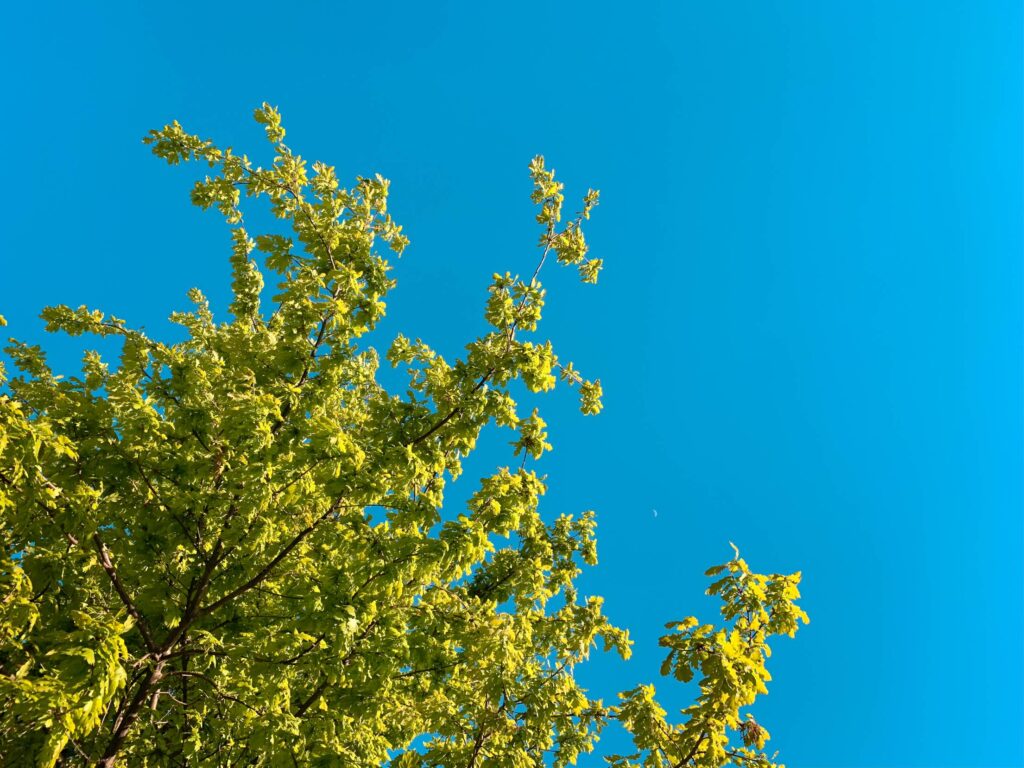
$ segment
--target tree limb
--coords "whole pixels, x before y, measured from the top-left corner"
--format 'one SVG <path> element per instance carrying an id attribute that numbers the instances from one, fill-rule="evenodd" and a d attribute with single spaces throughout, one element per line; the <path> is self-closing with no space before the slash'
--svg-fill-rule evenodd
<path id="1" fill-rule="evenodd" d="M 148 624 L 135 605 L 118 576 L 115 567 L 110 559 L 108 551 L 97 531 L 92 537 L 98 553 L 100 563 L 106 573 L 119 597 L 136 623 L 147 649 L 151 653 L 157 653 L 159 649 L 152 636 Z"/>
<path id="2" fill-rule="evenodd" d="M 248 591 L 266 579 L 274 568 L 322 522 L 340 507 L 340 500 L 333 504 L 318 518 L 301 531 L 268 563 L 249 580 L 212 603 L 204 607 L 198 609 L 197 617 L 202 617 L 210 614 L 242 594 Z"/>

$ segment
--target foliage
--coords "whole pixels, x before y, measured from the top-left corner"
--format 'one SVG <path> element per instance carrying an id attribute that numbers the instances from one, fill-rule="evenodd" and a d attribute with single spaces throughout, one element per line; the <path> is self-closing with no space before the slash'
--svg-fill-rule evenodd
<path id="1" fill-rule="evenodd" d="M 563 224 L 563 188 L 539 156 L 529 165 L 541 228 L 539 264 L 531 279 L 495 274 L 484 311 L 491 330 L 468 344 L 464 357 L 449 362 L 418 339 L 395 338 L 385 358 L 408 372 L 408 391 L 394 396 L 377 381 L 379 353 L 360 341 L 381 319 L 392 280 L 379 241 L 400 255 L 408 241 L 387 212 L 388 182 L 377 175 L 341 188 L 332 166 L 304 161 L 286 146 L 278 111 L 265 105 L 255 113 L 274 149 L 269 169 L 170 125 L 144 139 L 170 165 L 193 160 L 212 169 L 191 191 L 196 206 L 217 209 L 231 227 L 232 318 L 218 324 L 199 290 L 189 293 L 195 309 L 171 315 L 188 333 L 181 343 L 163 343 L 100 311 L 56 305 L 43 311 L 48 330 L 120 338 L 122 353 L 114 366 L 89 351 L 76 378 L 56 376 L 39 348 L 12 341 L 6 351 L 19 372 L 0 397 L 0 698 L 0 751 L 11 765 L 506 766 L 568 765 L 592 750 L 601 727 L 616 718 L 633 733 L 638 753 L 607 758 L 614 766 L 766 765 L 764 728 L 739 714 L 764 688 L 768 636 L 794 633 L 804 614 L 794 606 L 799 576 L 758 576 L 737 555 L 711 590 L 723 599 L 724 628 L 687 620 L 670 625 L 664 672 L 684 682 L 700 673 L 700 695 L 679 725 L 668 726 L 649 686 L 628 691 L 616 707 L 591 698 L 572 674 L 597 643 L 628 657 L 630 639 L 603 616 L 601 598 L 580 596 L 573 583 L 583 565 L 596 563 L 593 513 L 544 520 L 538 509 L 545 482 L 525 464 L 550 448 L 541 416 L 519 414 L 513 386 L 542 393 L 562 381 L 578 389 L 584 414 L 600 411 L 601 387 L 558 359 L 550 343 L 523 339 L 537 329 L 546 296 L 537 276 L 549 254 L 595 283 L 602 261 L 589 257 L 583 227 L 599 197 L 588 191 L 579 213 Z M 489 422 L 515 430 L 520 465 L 484 478 L 464 513 L 442 515 L 445 489 Z M 249 234 L 240 205 L 251 198 L 265 199 L 287 233 Z M 269 309 L 264 309 L 264 275 L 277 283 Z"/>

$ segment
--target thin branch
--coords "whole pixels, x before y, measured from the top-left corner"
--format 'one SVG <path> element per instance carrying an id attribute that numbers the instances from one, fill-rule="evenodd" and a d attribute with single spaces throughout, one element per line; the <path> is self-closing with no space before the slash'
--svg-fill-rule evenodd
<path id="1" fill-rule="evenodd" d="M 165 677 L 180 677 L 184 679 L 189 679 L 193 678 L 207 683 L 214 691 L 219 698 L 237 703 L 262 716 L 266 713 L 262 710 L 249 704 L 240 698 L 224 692 L 214 680 L 206 675 L 201 673 L 175 670 L 165 673 Z"/>
<path id="2" fill-rule="evenodd" d="M 98 553 L 100 563 L 107 575 L 119 597 L 136 623 L 149 653 L 157 653 L 159 649 L 152 636 L 148 624 L 135 605 L 119 578 L 115 567 L 110 559 L 108 550 L 97 532 L 92 537 Z"/>
<path id="3" fill-rule="evenodd" d="M 357 644 L 362 640 L 366 638 L 372 630 L 380 622 L 380 616 L 371 621 L 353 641 L 353 645 L 341 660 L 341 663 L 343 667 L 348 665 L 357 652 Z M 329 679 L 324 679 L 316 688 L 308 698 L 300 704 L 296 711 L 296 717 L 302 717 L 319 696 L 326 690 L 329 684 Z"/>
<path id="4" fill-rule="evenodd" d="M 56 516 L 58 510 L 46 504 L 37 498 L 33 498 L 34 503 L 41 508 L 47 515 L 53 524 L 57 526 L 68 542 L 70 546 L 78 546 L 79 540 L 73 535 L 68 532 L 58 520 Z M 16 490 L 16 485 L 4 473 L 0 472 L 0 480 L 8 487 L 13 490 Z M 57 488 L 54 484 L 44 478 L 45 484 L 52 489 Z"/>
<path id="5" fill-rule="evenodd" d="M 202 616 L 199 609 L 199 605 L 210 583 L 214 569 L 221 561 L 215 557 L 212 558 L 206 563 L 197 583 L 193 583 L 189 588 L 190 594 L 183 612 L 181 621 L 174 629 L 162 645 L 158 654 L 161 659 L 166 659 L 168 653 L 181 639 L 196 620 Z"/>
<path id="6" fill-rule="evenodd" d="M 284 665 L 290 665 L 295 663 L 303 657 L 317 648 L 326 637 L 326 633 L 321 633 L 315 640 L 300 652 L 290 657 L 283 659 L 274 659 L 267 657 L 253 655 L 253 660 L 262 663 L 272 663 Z"/>
<path id="7" fill-rule="evenodd" d="M 681 768 L 687 764 L 695 756 L 701 745 L 707 737 L 707 733 L 702 733 L 686 756 L 673 767 L 676 768 Z"/>
<path id="8" fill-rule="evenodd" d="M 237 597 L 253 588 L 267 578 L 273 569 L 319 525 L 341 506 L 339 501 L 333 504 L 318 518 L 301 531 L 268 563 L 251 578 L 243 584 L 207 606 L 198 609 L 197 617 L 202 617 L 210 614 Z"/>
<path id="9" fill-rule="evenodd" d="M 460 660 L 449 664 L 430 667 L 426 668 L 409 670 L 393 676 L 392 679 L 400 679 L 412 677 L 433 672 L 437 673 L 441 673 L 454 668 L 460 664 Z"/>
<path id="10" fill-rule="evenodd" d="M 463 405 L 457 405 L 449 413 L 433 426 L 423 433 L 405 442 L 406 446 L 414 445 L 428 438 L 443 427 L 461 412 Z M 496 372 L 496 368 L 492 367 L 479 379 L 474 387 L 470 390 L 469 395 L 474 394 L 484 386 L 490 378 Z"/>
<path id="11" fill-rule="evenodd" d="M 420 435 L 405 442 L 404 445 L 408 446 L 416 444 L 428 438 L 444 426 L 460 413 L 463 407 L 461 404 L 456 406 L 438 422 Z M 549 223 L 546 238 L 546 244 L 541 256 L 528 285 L 531 289 L 536 285 L 540 272 L 546 261 L 548 255 L 554 246 L 555 238 L 554 225 Z M 506 343 L 506 353 L 511 346 L 521 318 L 521 313 L 517 311 L 516 317 L 508 328 Z M 496 371 L 496 367 L 492 367 L 485 372 L 470 391 L 469 395 L 474 394 L 487 383 Z M 517 310 L 521 310 L 525 303 L 528 295 L 528 291 L 523 296 L 519 303 Z"/>

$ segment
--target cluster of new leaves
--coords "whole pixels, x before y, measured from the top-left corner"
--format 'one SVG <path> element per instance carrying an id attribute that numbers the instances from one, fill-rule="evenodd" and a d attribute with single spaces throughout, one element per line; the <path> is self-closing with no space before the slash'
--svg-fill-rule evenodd
<path id="1" fill-rule="evenodd" d="M 768 576 L 752 573 L 737 551 L 734 560 L 706 571 L 708 576 L 727 574 L 710 586 L 707 594 L 718 595 L 723 601 L 721 612 L 727 624 L 721 628 L 701 623 L 694 616 L 665 626 L 673 632 L 660 638 L 660 645 L 669 649 L 660 672 L 688 684 L 698 673 L 700 693 L 694 704 L 682 711 L 686 719 L 678 725 L 667 724 L 665 712 L 654 699 L 654 686 L 641 686 L 622 694 L 618 716 L 632 734 L 638 753 L 627 756 L 613 756 L 609 761 L 614 766 L 643 766 L 647 768 L 671 768 L 682 766 L 713 768 L 728 764 L 749 768 L 768 768 L 775 764 L 762 751 L 770 734 L 748 713 L 743 718 L 740 710 L 752 704 L 758 695 L 767 693 L 766 682 L 771 679 L 765 664 L 771 652 L 766 639 L 774 635 L 794 636 L 800 623 L 809 621 L 805 612 L 795 605 L 801 574 Z M 730 733 L 738 734 L 739 744 L 734 745 Z"/>
<path id="2" fill-rule="evenodd" d="M 573 585 L 582 565 L 596 563 L 593 514 L 545 521 L 538 510 L 545 484 L 524 464 L 550 447 L 540 414 L 520 415 L 511 387 L 518 380 L 535 393 L 553 388 L 558 378 L 579 389 L 584 413 L 600 411 L 600 383 L 587 381 L 548 344 L 521 338 L 537 329 L 544 303 L 539 271 L 550 252 L 593 283 L 602 264 L 588 257 L 582 227 L 598 197 L 589 191 L 578 216 L 562 225 L 562 187 L 538 157 L 530 166 L 541 231 L 539 265 L 530 280 L 495 274 L 484 312 L 492 330 L 469 344 L 463 357 L 449 363 L 420 340 L 394 339 L 386 358 L 408 371 L 408 390 L 395 396 L 377 382 L 378 354 L 360 341 L 381 319 L 392 280 L 378 242 L 400 254 L 408 242 L 387 211 L 388 182 L 379 176 L 342 188 L 331 166 L 307 163 L 286 146 L 278 111 L 265 105 L 255 113 L 274 149 L 268 169 L 171 124 L 144 139 L 167 163 L 199 162 L 211 170 L 192 190 L 195 205 L 219 210 L 231 228 L 232 318 L 217 323 L 199 290 L 189 293 L 195 309 L 171 315 L 188 332 L 185 342 L 166 344 L 96 310 L 58 306 L 43 310 L 48 330 L 120 338 L 123 349 L 115 365 L 86 352 L 81 375 L 65 379 L 52 372 L 41 349 L 12 341 L 6 350 L 18 372 L 0 396 L 0 717 L 0 753 L 14 765 L 185 766 L 567 766 L 592 749 L 602 725 L 616 716 L 635 730 L 630 697 L 620 709 L 589 697 L 572 674 L 597 643 L 628 656 L 629 638 L 603 616 L 600 598 L 580 596 Z M 442 514 L 445 488 L 491 422 L 517 431 L 514 450 L 523 463 L 484 478 L 463 514 Z M 283 231 L 258 234 L 246 230 L 243 201 L 265 200 Z M 761 599 L 771 618 L 779 614 L 771 579 L 762 593 L 723 591 L 729 601 Z M 701 698 L 702 734 L 721 712 Z M 264 276 L 277 285 L 271 302 L 265 302 Z"/>

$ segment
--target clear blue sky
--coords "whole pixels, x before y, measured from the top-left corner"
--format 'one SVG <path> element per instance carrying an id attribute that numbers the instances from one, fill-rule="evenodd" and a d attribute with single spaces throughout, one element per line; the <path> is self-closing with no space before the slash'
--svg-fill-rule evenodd
<path id="1" fill-rule="evenodd" d="M 14 336 L 54 346 L 56 364 L 73 372 L 72 346 L 45 338 L 35 314 L 45 303 L 91 304 L 159 333 L 193 284 L 223 302 L 229 241 L 222 221 L 188 206 L 189 171 L 167 169 L 138 142 L 146 130 L 176 118 L 195 131 L 256 154 L 264 146 L 250 110 L 264 100 L 281 106 L 295 150 L 334 163 L 343 177 L 380 172 L 393 180 L 393 210 L 412 239 L 382 336 L 404 329 L 453 354 L 480 328 L 485 286 L 493 270 L 528 271 L 536 259 L 525 163 L 543 152 L 576 195 L 592 185 L 604 191 L 590 237 L 607 268 L 597 289 L 551 269 L 547 331 L 562 353 L 605 383 L 606 411 L 596 420 L 579 416 L 568 393 L 545 401 L 555 449 L 539 468 L 550 476 L 547 513 L 597 509 L 603 562 L 584 582 L 637 640 L 635 659 L 625 666 L 601 658 L 583 676 L 603 696 L 656 676 L 662 622 L 714 608 L 702 595 L 704 566 L 727 558 L 730 539 L 761 570 L 803 569 L 812 624 L 795 640 L 778 642 L 771 693 L 757 711 L 790 766 L 1022 766 L 1022 640 L 1022 15 L 1020 2 L 875 2 L 453 3 L 381 3 L 18 3 L 5 7 L 0 43 L 4 106 L 0 305 Z M 690 694 L 666 682 L 660 699 L 678 709 Z M 500 461 L 502 434 L 487 461 Z"/>

